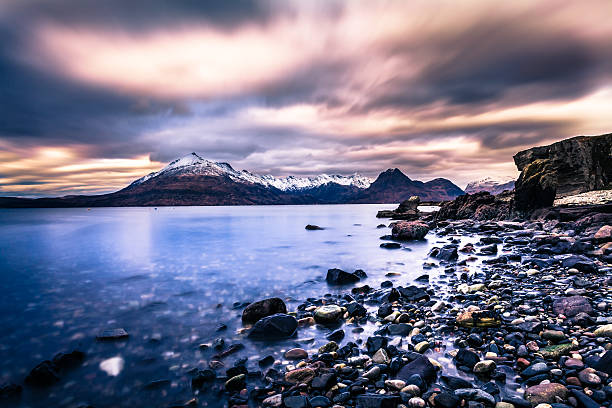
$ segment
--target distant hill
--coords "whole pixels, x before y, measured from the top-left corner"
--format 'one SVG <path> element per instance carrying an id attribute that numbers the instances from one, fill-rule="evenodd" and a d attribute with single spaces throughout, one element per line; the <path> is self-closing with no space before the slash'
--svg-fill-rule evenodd
<path id="1" fill-rule="evenodd" d="M 268 175 L 260 176 L 244 170 L 236 171 L 230 164 L 205 160 L 194 152 L 172 162 L 159 171 L 151 173 L 135 181 L 123 189 L 109 194 L 90 196 L 69 196 L 57 198 L 26 199 L 10 197 L 0 199 L 0 207 L 83 207 L 106 206 L 170 206 L 193 205 L 241 205 L 296 204 L 361 203 L 398 203 L 416 194 L 424 201 L 443 201 L 452 199 L 465 193 L 449 180 L 439 178 L 426 182 L 411 180 L 398 169 L 390 169 L 380 174 L 373 183 L 369 178 L 356 174 L 349 176 L 323 174 L 315 177 L 290 177 L 278 178 Z"/>

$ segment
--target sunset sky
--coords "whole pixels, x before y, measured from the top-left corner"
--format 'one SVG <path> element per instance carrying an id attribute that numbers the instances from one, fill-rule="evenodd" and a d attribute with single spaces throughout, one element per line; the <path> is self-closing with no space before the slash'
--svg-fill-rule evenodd
<path id="1" fill-rule="evenodd" d="M 113 191 L 193 150 L 207 159 L 230 162 L 235 168 L 279 176 L 358 172 L 373 177 L 386 168 L 397 167 L 413 179 L 449 178 L 461 187 L 472 180 L 490 176 L 516 176 L 512 155 L 522 149 L 574 136 L 612 133 L 612 0 L 474 1 L 347 1 L 55 0 L 2 0 L 0 10 L 0 195 L 46 196 Z"/>

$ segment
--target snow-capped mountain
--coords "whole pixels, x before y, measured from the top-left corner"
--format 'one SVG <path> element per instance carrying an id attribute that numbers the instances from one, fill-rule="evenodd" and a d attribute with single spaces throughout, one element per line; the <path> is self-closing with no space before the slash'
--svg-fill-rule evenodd
<path id="1" fill-rule="evenodd" d="M 131 186 L 138 185 L 157 177 L 164 176 L 194 175 L 209 176 L 225 176 L 236 182 L 259 184 L 268 187 L 273 187 L 282 191 L 298 191 L 316 188 L 331 183 L 346 186 L 353 186 L 362 189 L 369 187 L 372 182 L 370 178 L 356 174 L 349 176 L 323 174 L 313 177 L 300 177 L 290 176 L 281 178 L 270 175 L 259 175 L 251 173 L 245 170 L 237 171 L 228 163 L 211 161 L 203 158 L 194 152 L 188 155 L 173 161 L 159 171 L 151 173 L 133 182 Z"/>
<path id="2" fill-rule="evenodd" d="M 515 179 L 511 177 L 486 177 L 486 178 L 468 183 L 465 189 L 465 193 L 471 194 L 479 192 L 486 191 L 494 195 L 499 194 L 506 190 L 512 190 L 514 186 Z"/>

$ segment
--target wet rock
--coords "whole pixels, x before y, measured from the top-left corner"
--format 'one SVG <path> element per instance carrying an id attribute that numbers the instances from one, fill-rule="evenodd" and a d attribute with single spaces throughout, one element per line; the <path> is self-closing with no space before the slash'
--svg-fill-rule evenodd
<path id="1" fill-rule="evenodd" d="M 592 368 L 586 368 L 578 373 L 578 377 L 582 384 L 593 387 L 598 387 L 602 382 L 601 378 L 597 375 L 595 370 Z"/>
<path id="2" fill-rule="evenodd" d="M 380 247 L 386 249 L 399 249 L 402 247 L 401 244 L 392 242 L 387 242 L 389 243 L 384 243 L 380 244 Z"/>
<path id="3" fill-rule="evenodd" d="M 564 332 L 559 330 L 544 330 L 541 335 L 542 338 L 557 343 L 564 340 L 566 337 Z"/>
<path id="4" fill-rule="evenodd" d="M 377 364 L 389 364 L 390 360 L 389 356 L 388 356 L 386 351 L 382 348 L 381 348 L 377 351 L 376 351 L 372 357 L 372 361 Z"/>
<path id="5" fill-rule="evenodd" d="M 574 268 L 582 272 L 589 273 L 597 273 L 597 268 L 594 262 L 588 258 L 584 256 L 580 255 L 571 255 L 566 257 L 562 261 L 562 266 L 565 268 Z"/>
<path id="6" fill-rule="evenodd" d="M 306 230 L 322 230 L 325 229 L 317 225 L 307 224 L 305 227 Z"/>
<path id="7" fill-rule="evenodd" d="M 612 324 L 608 324 L 598 327 L 594 332 L 595 336 L 612 338 Z"/>
<path id="8" fill-rule="evenodd" d="M 306 367 L 290 371 L 285 374 L 285 381 L 294 384 L 299 384 L 308 383 L 312 381 L 315 377 L 316 373 L 312 368 Z"/>
<path id="9" fill-rule="evenodd" d="M 323 396 L 315 396 L 309 400 L 309 403 L 312 408 L 326 408 L 332 405 L 330 400 L 327 397 Z"/>
<path id="10" fill-rule="evenodd" d="M 488 310 L 483 311 L 479 310 L 465 310 L 458 315 L 456 319 L 457 326 L 472 328 L 473 327 L 482 327 L 482 328 L 499 326 L 501 323 L 496 313 Z"/>
<path id="11" fill-rule="evenodd" d="M 3 399 L 10 399 L 15 398 L 20 396 L 22 392 L 22 388 L 20 385 L 14 384 L 1 384 L 0 387 L 0 400 Z"/>
<path id="12" fill-rule="evenodd" d="M 267 397 L 262 402 L 263 406 L 272 407 L 280 407 L 282 404 L 282 394 L 278 394 Z"/>
<path id="13" fill-rule="evenodd" d="M 276 314 L 286 314 L 287 310 L 286 305 L 282 299 L 278 298 L 269 298 L 249 304 L 244 310 L 242 316 L 242 322 L 249 324 L 255 323 L 262 318 Z"/>
<path id="14" fill-rule="evenodd" d="M 585 313 L 590 314 L 593 312 L 592 308 L 588 299 L 583 296 L 576 295 L 578 296 L 574 296 L 563 298 L 558 299 L 553 302 L 553 312 L 558 315 L 561 314 L 567 317 L 575 316 L 580 313 Z"/>
<path id="15" fill-rule="evenodd" d="M 433 400 L 434 402 L 434 406 L 440 408 L 455 408 L 460 406 L 461 399 L 453 393 L 449 392 L 441 392 L 435 396 Z"/>
<path id="16" fill-rule="evenodd" d="M 482 390 L 474 388 L 469 388 L 465 389 L 458 389 L 454 391 L 456 396 L 467 400 L 480 402 L 486 405 L 491 406 L 495 406 L 495 398 L 490 394 Z"/>
<path id="17" fill-rule="evenodd" d="M 466 349 L 459 349 L 454 359 L 456 365 L 468 367 L 469 369 L 473 369 L 480 360 L 478 354 L 470 350 Z"/>
<path id="18" fill-rule="evenodd" d="M 588 396 L 581 391 L 575 389 L 571 389 L 571 393 L 574 398 L 579 402 L 581 407 L 584 408 L 600 408 L 601 404 L 598 403 Z"/>
<path id="19" fill-rule="evenodd" d="M 481 374 L 486 374 L 490 373 L 495 370 L 496 366 L 495 362 L 491 360 L 482 360 L 475 364 L 473 368 L 474 373 Z"/>
<path id="20" fill-rule="evenodd" d="M 357 407 L 362 408 L 395 408 L 400 401 L 399 397 L 394 395 L 389 395 L 373 394 L 368 393 L 357 396 Z"/>
<path id="21" fill-rule="evenodd" d="M 315 322 L 323 324 L 332 324 L 337 322 L 341 318 L 343 314 L 343 310 L 340 306 L 331 304 L 319 307 L 315 310 L 314 314 Z"/>
<path id="22" fill-rule="evenodd" d="M 357 275 L 353 273 L 346 272 L 340 269 L 334 268 L 328 270 L 326 277 L 326 282 L 331 285 L 343 285 L 350 284 L 358 282 L 361 278 Z"/>
<path id="23" fill-rule="evenodd" d="M 367 339 L 366 343 L 366 347 L 369 354 L 373 354 L 375 353 L 380 349 L 386 348 L 388 344 L 388 340 L 386 337 L 380 336 L 372 336 Z"/>
<path id="24" fill-rule="evenodd" d="M 436 370 L 434 366 L 427 357 L 423 356 L 419 356 L 401 368 L 397 374 L 397 378 L 409 383 L 410 377 L 416 374 L 420 376 L 425 382 L 430 383 L 435 380 L 437 375 Z"/>
<path id="25" fill-rule="evenodd" d="M 422 240 L 429 231 L 428 225 L 420 221 L 403 221 L 395 224 L 392 229 L 392 237 L 393 239 L 405 241 L 410 240 Z"/>
<path id="26" fill-rule="evenodd" d="M 34 367 L 25 379 L 25 383 L 29 385 L 43 387 L 52 385 L 60 380 L 60 377 L 55 365 L 50 361 L 46 360 L 38 364 L 35 368 Z"/>
<path id="27" fill-rule="evenodd" d="M 296 360 L 307 359 L 308 355 L 307 351 L 301 348 L 294 348 L 285 352 L 284 357 L 288 360 Z"/>
<path id="28" fill-rule="evenodd" d="M 295 334 L 298 324 L 296 319 L 292 316 L 284 314 L 276 314 L 274 315 L 265 317 L 257 321 L 249 333 L 248 337 L 252 339 L 277 339 L 290 337 Z"/>
<path id="29" fill-rule="evenodd" d="M 456 389 L 465 388 L 469 388 L 473 385 L 468 381 L 459 377 L 450 376 L 446 375 L 442 375 L 441 378 L 444 383 L 450 388 L 454 390 Z"/>
<path id="30" fill-rule="evenodd" d="M 217 374 L 213 370 L 209 369 L 204 370 L 198 370 L 192 379 L 191 385 L 193 389 L 198 389 L 202 388 L 205 384 L 209 383 L 215 380 Z"/>
<path id="31" fill-rule="evenodd" d="M 558 345 L 549 346 L 538 351 L 544 358 L 551 360 L 558 360 L 561 356 L 569 353 L 572 348 L 572 344 L 562 344 Z"/>
<path id="32" fill-rule="evenodd" d="M 524 370 L 521 374 L 524 377 L 531 377 L 545 373 L 546 373 L 550 370 L 546 363 L 540 362 L 532 364 Z"/>
<path id="33" fill-rule="evenodd" d="M 568 390 L 564 385 L 556 383 L 550 383 L 546 384 L 541 384 L 526 388 L 525 397 L 533 406 L 543 403 L 551 403 L 560 402 L 556 399 L 564 400 L 567 398 Z"/>
<path id="34" fill-rule="evenodd" d="M 128 338 L 129 336 L 128 332 L 122 328 L 118 328 L 114 329 L 107 329 L 102 331 L 96 338 L 97 340 L 102 341 L 107 341 L 120 340 Z"/>
<path id="35" fill-rule="evenodd" d="M 595 368 L 599 370 L 600 371 L 604 372 L 611 376 L 612 376 L 612 350 L 608 350 L 599 360 L 596 365 Z"/>
<path id="36" fill-rule="evenodd" d="M 407 287 L 401 287 L 401 286 L 397 288 L 399 292 L 403 298 L 410 302 L 416 302 L 420 300 L 429 300 L 429 296 L 425 290 L 416 286 L 411 285 Z"/>
<path id="37" fill-rule="evenodd" d="M 347 312 L 351 317 L 355 317 L 366 316 L 367 312 L 366 308 L 360 304 L 354 301 L 346 305 Z"/>
<path id="38" fill-rule="evenodd" d="M 306 396 L 300 395 L 298 396 L 288 396 L 284 398 L 283 402 L 286 408 L 308 408 L 309 404 L 308 398 Z"/>
<path id="39" fill-rule="evenodd" d="M 244 388 L 246 383 L 246 375 L 244 374 L 239 374 L 227 380 L 224 385 L 226 390 L 231 391 L 238 391 Z"/>

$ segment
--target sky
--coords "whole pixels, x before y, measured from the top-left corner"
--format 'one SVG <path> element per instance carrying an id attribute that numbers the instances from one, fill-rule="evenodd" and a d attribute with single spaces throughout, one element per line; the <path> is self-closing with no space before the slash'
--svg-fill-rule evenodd
<path id="1" fill-rule="evenodd" d="M 207 159 L 230 162 L 234 168 L 275 176 L 360 173 L 373 178 L 384 169 L 398 167 L 411 178 L 425 181 L 445 176 L 461 187 L 475 179 L 518 175 L 511 156 L 520 150 L 577 135 L 612 133 L 612 0 L 477 1 L 473 0 L 352 1 L 146 0 L 1 0 L 0 9 L 0 196 L 50 196 L 114 191 L 174 159 L 195 151 Z"/>

